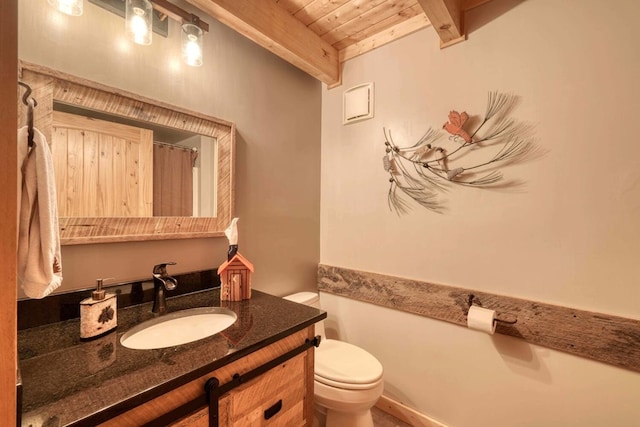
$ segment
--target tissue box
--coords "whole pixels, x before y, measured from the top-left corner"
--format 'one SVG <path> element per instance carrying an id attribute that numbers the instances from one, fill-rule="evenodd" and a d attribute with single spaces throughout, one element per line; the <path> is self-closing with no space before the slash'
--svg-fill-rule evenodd
<path id="1" fill-rule="evenodd" d="M 224 263 L 218 268 L 218 272 L 221 282 L 221 288 L 220 295 L 221 301 L 237 301 L 251 299 L 251 276 L 254 270 L 253 265 L 238 252 L 232 258 Z"/>

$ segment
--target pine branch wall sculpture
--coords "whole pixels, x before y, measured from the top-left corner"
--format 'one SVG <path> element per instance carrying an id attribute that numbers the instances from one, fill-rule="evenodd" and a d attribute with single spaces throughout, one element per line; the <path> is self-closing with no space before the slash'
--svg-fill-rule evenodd
<path id="1" fill-rule="evenodd" d="M 530 126 L 515 120 L 510 115 L 517 102 L 517 96 L 495 92 L 489 92 L 486 110 L 483 116 L 473 124 L 466 112 L 450 111 L 447 122 L 439 129 L 430 128 L 415 144 L 405 147 L 398 146 L 393 140 L 390 130 L 384 129 L 386 153 L 383 159 L 383 167 L 389 174 L 389 183 L 388 202 L 389 208 L 399 214 L 407 213 L 414 202 L 434 212 L 441 212 L 444 208 L 438 196 L 453 185 L 476 187 L 490 187 L 504 184 L 502 172 L 496 168 L 523 160 L 534 150 Z"/>

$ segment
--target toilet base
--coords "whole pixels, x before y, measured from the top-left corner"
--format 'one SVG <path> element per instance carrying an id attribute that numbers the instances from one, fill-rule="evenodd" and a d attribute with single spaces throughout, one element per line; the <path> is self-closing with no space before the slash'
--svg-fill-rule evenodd
<path id="1" fill-rule="evenodd" d="M 343 412 L 334 410 L 330 410 L 314 404 L 314 414 L 313 427 L 374 427 L 371 411 L 367 410 L 354 412 Z"/>

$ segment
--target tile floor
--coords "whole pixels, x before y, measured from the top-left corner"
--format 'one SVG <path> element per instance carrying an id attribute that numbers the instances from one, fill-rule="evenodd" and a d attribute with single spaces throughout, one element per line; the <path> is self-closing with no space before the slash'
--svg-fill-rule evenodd
<path id="1" fill-rule="evenodd" d="M 402 421 L 375 407 L 372 407 L 372 414 L 374 425 L 376 427 L 411 427 L 410 425 Z"/>

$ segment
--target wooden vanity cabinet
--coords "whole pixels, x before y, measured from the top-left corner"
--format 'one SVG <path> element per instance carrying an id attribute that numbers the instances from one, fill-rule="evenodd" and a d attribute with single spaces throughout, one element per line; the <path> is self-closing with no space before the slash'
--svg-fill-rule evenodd
<path id="1" fill-rule="evenodd" d="M 306 397 L 305 381 L 301 381 L 305 374 L 306 353 L 303 353 L 270 370 L 261 376 L 235 389 L 224 395 L 218 400 L 219 426 L 239 427 L 244 426 L 262 426 L 279 427 L 302 426 L 306 425 L 305 407 Z M 170 425 L 174 427 L 185 427 L 190 426 L 205 427 L 209 426 L 209 408 L 204 408 Z"/>
<path id="2" fill-rule="evenodd" d="M 220 427 L 262 426 L 279 427 L 290 427 L 312 425 L 313 403 L 313 384 L 314 346 L 277 365 L 263 374 L 236 387 L 218 398 L 218 418 Z M 311 326 L 304 329 L 213 371 L 172 391 L 160 396 L 105 422 L 100 426 L 149 425 L 169 425 L 175 427 L 202 427 L 209 426 L 209 407 L 204 405 L 205 382 L 214 376 L 222 384 L 230 382 L 236 374 L 243 375 L 303 345 L 307 339 L 313 339 L 315 329 Z M 172 420 L 166 415 L 198 398 L 203 398 L 203 406 L 186 416 Z"/>

